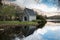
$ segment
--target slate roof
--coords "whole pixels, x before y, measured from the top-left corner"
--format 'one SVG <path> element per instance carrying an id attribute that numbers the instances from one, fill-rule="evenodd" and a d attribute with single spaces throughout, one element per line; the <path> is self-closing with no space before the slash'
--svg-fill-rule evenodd
<path id="1" fill-rule="evenodd" d="M 24 9 L 27 14 L 28 12 L 28 15 L 32 15 L 30 16 L 36 15 L 34 11 L 34 10 L 26 8 Z"/>

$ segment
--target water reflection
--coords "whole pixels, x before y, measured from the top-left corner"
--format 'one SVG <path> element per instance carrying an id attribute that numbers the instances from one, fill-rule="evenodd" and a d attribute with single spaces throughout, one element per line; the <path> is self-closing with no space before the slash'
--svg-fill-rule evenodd
<path id="1" fill-rule="evenodd" d="M 13 38 L 10 40 L 23 40 L 24 36 L 22 35 L 18 36 L 17 34 L 14 34 Z M 23 37 L 22 38 L 22 36 L 23 36 Z"/>
<path id="2" fill-rule="evenodd" d="M 21 39 L 18 37 L 15 38 L 15 40 L 60 40 L 60 23 L 56 23 L 48 22 L 47 23 L 44 28 L 40 29 L 40 28 L 34 32 L 34 33 L 29 36 L 22 39 Z"/>
<path id="3" fill-rule="evenodd" d="M 24 40 L 29 40 L 27 39 L 32 40 L 60 40 L 59 36 L 60 38 L 60 26 L 57 26 L 60 24 L 56 23 L 57 24 L 53 23 L 52 24 L 51 26 L 50 22 L 48 22 L 45 26 L 44 28 L 36 30 L 33 34 L 25 38 Z M 48 26 L 48 24 L 49 24 L 49 25 Z"/>

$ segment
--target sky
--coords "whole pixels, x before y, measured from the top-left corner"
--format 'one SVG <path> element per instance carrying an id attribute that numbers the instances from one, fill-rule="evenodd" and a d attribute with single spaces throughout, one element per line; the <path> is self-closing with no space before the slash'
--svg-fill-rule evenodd
<path id="1" fill-rule="evenodd" d="M 41 10 L 47 12 L 54 12 L 58 11 L 57 6 L 57 2 L 58 4 L 57 0 L 16 0 L 15 2 L 17 5 L 26 7 L 32 9 L 33 8 Z"/>

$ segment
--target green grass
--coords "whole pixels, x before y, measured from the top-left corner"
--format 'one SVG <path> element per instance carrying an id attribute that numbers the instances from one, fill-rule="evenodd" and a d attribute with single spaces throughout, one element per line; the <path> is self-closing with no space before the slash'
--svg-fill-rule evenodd
<path id="1" fill-rule="evenodd" d="M 37 25 L 37 22 L 27 22 L 26 20 L 26 22 L 14 21 L 0 21 L 0 25 Z"/>

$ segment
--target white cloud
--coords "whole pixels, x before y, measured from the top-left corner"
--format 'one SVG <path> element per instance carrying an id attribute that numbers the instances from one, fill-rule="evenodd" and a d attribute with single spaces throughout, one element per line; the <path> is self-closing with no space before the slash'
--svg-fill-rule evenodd
<path id="1" fill-rule="evenodd" d="M 46 12 L 56 12 L 57 11 L 57 7 L 48 7 L 47 5 L 43 4 L 29 4 L 31 5 L 27 5 L 26 7 L 31 8 L 39 9 Z"/>
<path id="2" fill-rule="evenodd" d="M 48 31 L 45 29 L 39 29 L 35 31 L 34 34 L 39 34 L 43 35 Z"/>
<path id="3" fill-rule="evenodd" d="M 42 4 L 41 3 L 40 4 L 38 3 L 39 0 L 16 0 L 15 3 L 20 6 L 23 6 L 31 9 L 31 8 L 39 9 L 46 12 L 56 12 L 57 11 L 57 7 L 49 7 L 46 5 L 45 4 Z M 40 1 L 41 1 L 41 0 Z"/>

